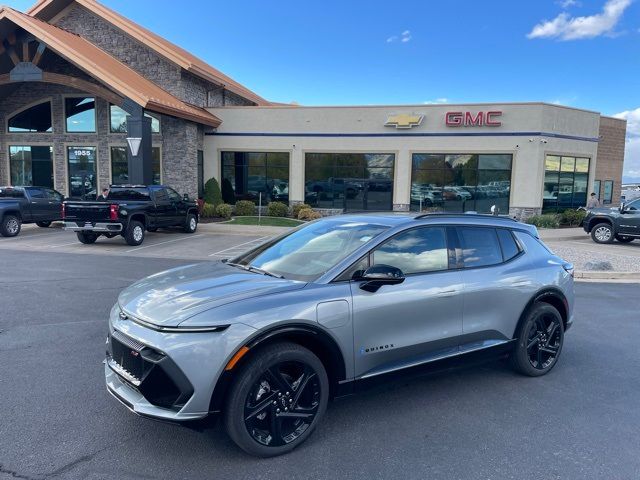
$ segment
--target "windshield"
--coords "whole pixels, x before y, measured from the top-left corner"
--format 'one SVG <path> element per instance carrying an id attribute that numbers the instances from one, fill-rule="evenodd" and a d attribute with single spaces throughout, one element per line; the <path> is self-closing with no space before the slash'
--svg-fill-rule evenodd
<path id="1" fill-rule="evenodd" d="M 333 219 L 328 219 L 310 224 L 295 231 L 286 237 L 275 240 L 233 259 L 229 263 L 258 268 L 267 272 L 289 279 L 311 282 L 317 279 L 361 246 L 389 228 L 387 225 L 373 224 Z"/>

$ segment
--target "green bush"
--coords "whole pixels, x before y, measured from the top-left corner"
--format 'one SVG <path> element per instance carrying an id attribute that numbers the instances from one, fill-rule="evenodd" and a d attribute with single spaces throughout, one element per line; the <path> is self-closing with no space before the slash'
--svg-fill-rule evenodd
<path id="1" fill-rule="evenodd" d="M 580 210 L 567 209 L 561 214 L 560 219 L 560 223 L 565 224 L 571 226 L 577 226 L 581 225 L 586 215 L 586 211 Z"/>
<path id="2" fill-rule="evenodd" d="M 255 204 L 251 201 L 246 200 L 236 201 L 235 208 L 235 216 L 252 216 L 256 214 L 256 208 Z"/>
<path id="3" fill-rule="evenodd" d="M 270 202 L 267 206 L 267 215 L 275 217 L 286 217 L 288 214 L 288 206 L 281 202 Z"/>
<path id="4" fill-rule="evenodd" d="M 224 178 L 222 182 L 222 188 L 221 193 L 223 202 L 232 205 L 236 203 L 235 192 L 231 183 L 228 178 Z"/>
<path id="5" fill-rule="evenodd" d="M 204 203 L 200 214 L 203 218 L 210 218 L 215 216 L 216 214 L 216 206 L 208 203 Z"/>
<path id="6" fill-rule="evenodd" d="M 230 219 L 233 211 L 233 206 L 225 203 L 219 205 L 215 207 L 215 212 L 217 216 L 225 219 Z"/>
<path id="7" fill-rule="evenodd" d="M 304 209 L 309 209 L 313 208 L 309 205 L 304 203 L 299 203 L 301 204 L 296 204 L 291 207 L 291 216 L 294 218 L 298 218 L 299 214 L 300 211 Z"/>
<path id="8" fill-rule="evenodd" d="M 315 211 L 310 208 L 300 209 L 297 219 L 307 221 L 318 219 L 323 217 L 322 216 L 319 212 Z"/>
<path id="9" fill-rule="evenodd" d="M 204 192 L 203 199 L 204 197 L 204 202 L 213 206 L 216 206 L 222 203 L 222 196 L 220 188 L 218 181 L 214 178 L 210 178 L 205 184 L 204 188 Z"/>
<path id="10" fill-rule="evenodd" d="M 527 219 L 526 223 L 533 225 L 539 228 L 559 228 L 560 224 L 560 216 L 556 214 L 544 214 L 540 215 L 535 215 Z"/>

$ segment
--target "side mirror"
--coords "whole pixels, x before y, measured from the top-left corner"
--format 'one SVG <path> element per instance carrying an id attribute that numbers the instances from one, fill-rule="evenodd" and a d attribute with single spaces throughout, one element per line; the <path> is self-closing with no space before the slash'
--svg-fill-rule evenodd
<path id="1" fill-rule="evenodd" d="M 370 267 L 357 279 L 364 282 L 359 286 L 363 290 L 371 292 L 376 292 L 382 285 L 395 285 L 404 282 L 405 278 L 404 273 L 398 268 L 391 266 L 382 264 L 378 264 Z"/>
<path id="2" fill-rule="evenodd" d="M 189 195 L 187 194 L 183 194 L 183 201 L 189 201 Z"/>
<path id="3" fill-rule="evenodd" d="M 620 213 L 624 213 L 625 211 L 626 206 L 624 202 L 623 201 L 620 205 L 619 209 Z"/>

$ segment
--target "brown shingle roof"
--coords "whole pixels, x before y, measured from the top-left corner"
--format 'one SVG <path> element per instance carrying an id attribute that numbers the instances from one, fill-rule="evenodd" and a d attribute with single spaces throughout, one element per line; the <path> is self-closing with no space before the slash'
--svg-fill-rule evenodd
<path id="1" fill-rule="evenodd" d="M 45 43 L 49 48 L 113 90 L 120 95 L 131 99 L 146 109 L 216 127 L 221 124 L 221 120 L 204 109 L 183 102 L 83 38 L 33 17 L 3 6 L 0 10 L 0 22 L 7 20 L 27 31 Z"/>
<path id="2" fill-rule="evenodd" d="M 68 5 L 74 2 L 84 7 L 96 15 L 102 18 L 171 61 L 188 71 L 215 84 L 223 86 L 228 90 L 259 105 L 269 105 L 269 102 L 226 75 L 185 50 L 112 10 L 94 0 L 40 0 L 27 11 L 29 15 L 48 20 L 52 18 Z"/>

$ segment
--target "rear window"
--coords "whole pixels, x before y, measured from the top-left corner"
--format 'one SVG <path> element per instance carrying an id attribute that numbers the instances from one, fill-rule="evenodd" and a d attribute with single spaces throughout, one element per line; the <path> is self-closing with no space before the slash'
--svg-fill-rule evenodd
<path id="1" fill-rule="evenodd" d="M 7 188 L 0 188 L 0 198 L 24 198 L 24 193 L 21 189 Z"/>
<path id="2" fill-rule="evenodd" d="M 498 229 L 497 232 L 500 244 L 502 251 L 504 261 L 508 261 L 518 255 L 521 251 L 511 232 L 505 229 Z"/>
<path id="3" fill-rule="evenodd" d="M 494 228 L 474 227 L 459 227 L 458 231 L 462 247 L 463 259 L 465 268 L 470 268 L 488 266 L 498 264 L 502 262 L 502 254 L 496 232 Z"/>
<path id="4" fill-rule="evenodd" d="M 114 188 L 110 191 L 108 196 L 108 200 L 149 200 L 150 198 L 149 192 L 148 188 L 140 188 L 133 187 L 129 188 Z"/>

